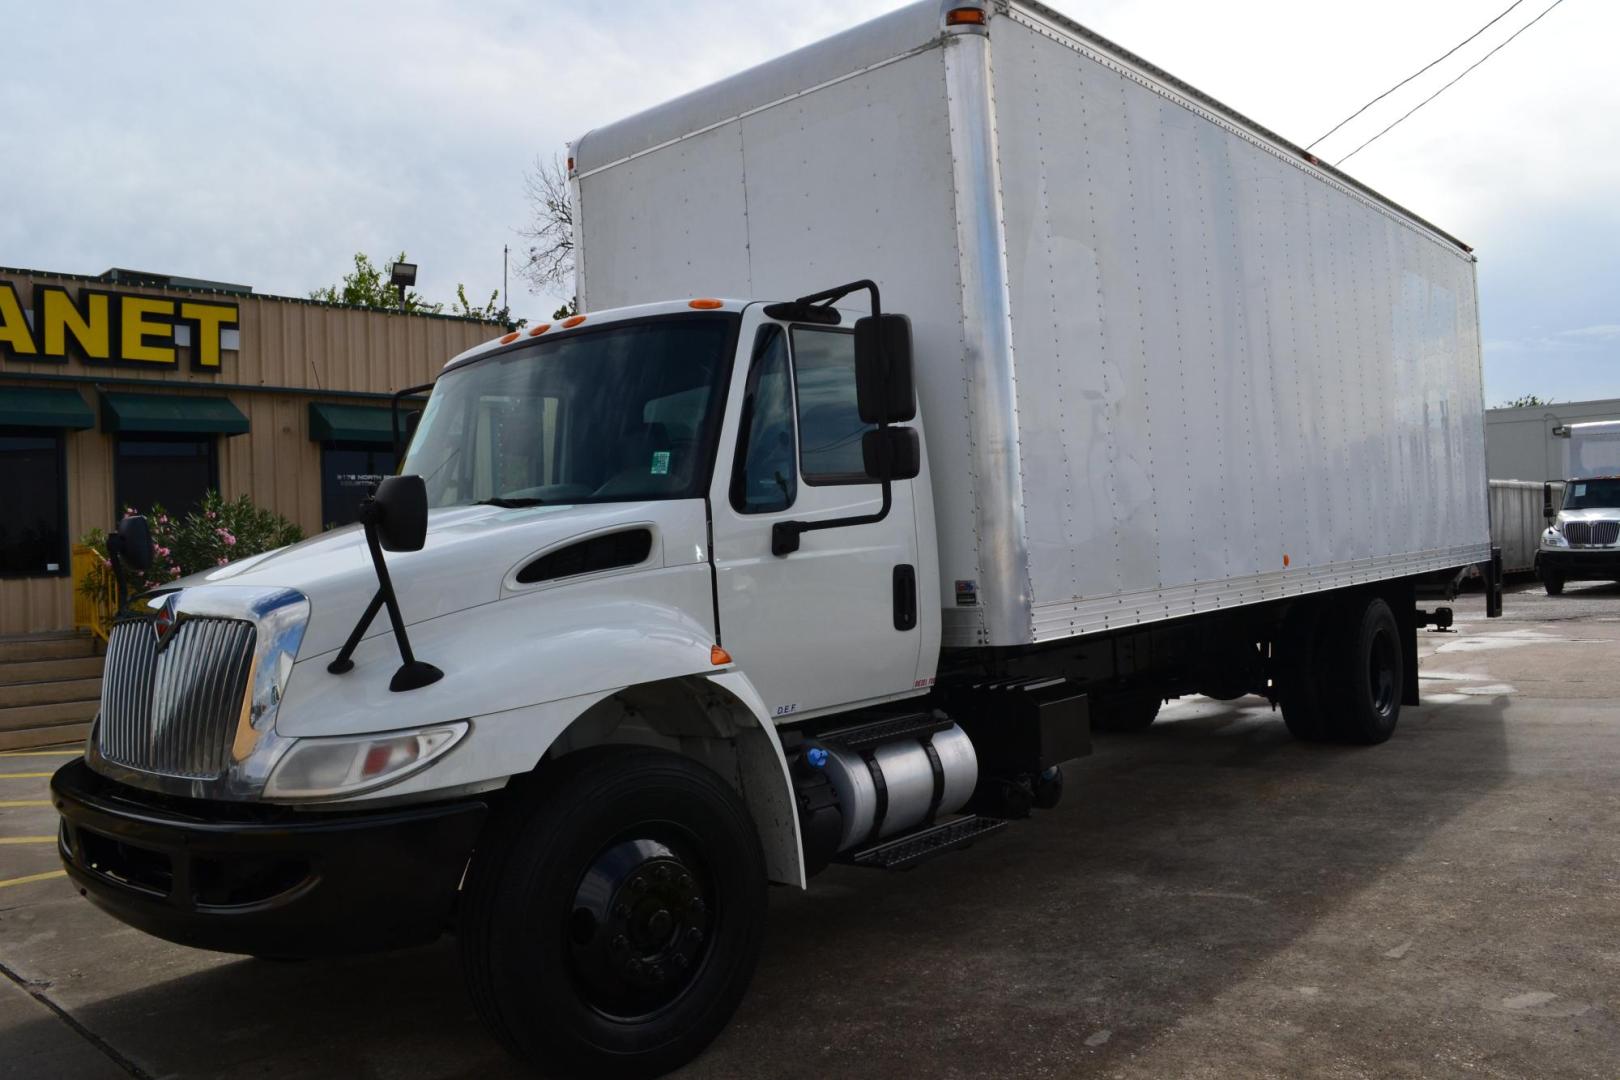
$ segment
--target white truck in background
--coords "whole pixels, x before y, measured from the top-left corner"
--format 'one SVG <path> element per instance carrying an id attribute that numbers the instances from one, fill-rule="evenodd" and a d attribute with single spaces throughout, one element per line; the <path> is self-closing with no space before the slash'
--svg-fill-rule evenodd
<path id="1" fill-rule="evenodd" d="M 135 927 L 195 946 L 276 957 L 384 948 L 456 933 L 477 1011 L 507 1046 L 540 1070 L 647 1075 L 687 1062 L 724 1026 L 746 989 L 762 944 L 767 882 L 803 887 L 830 862 L 897 870 L 984 837 L 1062 795 L 1062 763 L 1090 751 L 1092 729 L 1146 730 L 1167 697 L 1266 695 L 1301 739 L 1382 743 L 1417 694 L 1416 633 L 1480 563 L 1500 604 L 1488 535 L 1480 357 L 1472 255 L 1445 233 L 1147 63 L 1038 4 L 924 1 L 582 138 L 573 145 L 581 314 L 512 333 L 451 360 L 434 387 L 401 469 L 366 506 L 363 523 L 134 597 L 112 631 L 101 711 L 85 751 L 53 780 L 66 868 L 87 897 Z M 126 519 L 113 545 L 139 566 L 143 522 Z"/>
<path id="2" fill-rule="evenodd" d="M 1556 498 L 1553 483 L 1544 485 L 1544 515 L 1546 522 L 1535 564 L 1548 595 L 1561 595 L 1567 581 L 1620 581 L 1620 419 L 1567 424 L 1554 429 L 1554 435 L 1565 440 L 1565 480 Z"/>

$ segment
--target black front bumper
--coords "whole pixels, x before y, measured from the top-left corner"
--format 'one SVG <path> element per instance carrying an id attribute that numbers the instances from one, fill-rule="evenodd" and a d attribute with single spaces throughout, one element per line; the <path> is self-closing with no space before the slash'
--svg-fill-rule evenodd
<path id="1" fill-rule="evenodd" d="M 83 895 L 120 920 L 153 935 L 198 948 L 285 958 L 372 951 L 432 941 L 448 927 L 465 866 L 489 809 L 482 800 L 357 812 L 301 812 L 275 807 L 199 802 L 153 795 L 104 779 L 80 759 L 61 767 L 51 781 L 53 801 L 61 814 L 60 851 L 69 875 Z"/>
<path id="2" fill-rule="evenodd" d="M 1620 580 L 1620 549 L 1572 549 L 1542 549 L 1538 554 L 1538 568 L 1542 570 L 1551 569 L 1560 575 L 1563 579 L 1572 581 L 1589 580 Z"/>

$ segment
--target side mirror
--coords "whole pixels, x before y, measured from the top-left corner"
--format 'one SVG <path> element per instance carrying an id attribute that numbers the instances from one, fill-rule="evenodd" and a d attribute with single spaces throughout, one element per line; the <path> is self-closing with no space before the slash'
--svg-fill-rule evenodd
<path id="1" fill-rule="evenodd" d="M 121 558 L 126 565 L 135 570 L 143 572 L 151 568 L 154 553 L 148 521 L 143 515 L 131 515 L 122 519 L 114 535 L 108 537 L 109 554 Z"/>
<path id="2" fill-rule="evenodd" d="M 1552 486 L 1550 482 L 1544 482 L 1543 489 L 1543 512 L 1545 521 L 1550 525 L 1556 519 L 1556 513 L 1553 505 L 1552 490 Z"/>
<path id="3" fill-rule="evenodd" d="M 911 427 L 886 427 L 866 432 L 861 440 L 865 472 L 874 481 L 896 481 L 913 479 L 919 475 L 921 462 L 919 438 L 916 429 Z"/>
<path id="4" fill-rule="evenodd" d="M 363 520 L 376 525 L 380 546 L 387 551 L 418 551 L 424 546 L 427 528 L 427 497 L 424 479 L 418 474 L 391 476 L 383 479 L 369 502 L 362 507 Z"/>
<path id="5" fill-rule="evenodd" d="M 861 421 L 868 424 L 903 423 L 916 417 L 916 403 L 913 379 L 910 322 L 905 315 L 886 314 L 879 317 L 867 316 L 855 321 L 854 332 L 857 402 Z"/>

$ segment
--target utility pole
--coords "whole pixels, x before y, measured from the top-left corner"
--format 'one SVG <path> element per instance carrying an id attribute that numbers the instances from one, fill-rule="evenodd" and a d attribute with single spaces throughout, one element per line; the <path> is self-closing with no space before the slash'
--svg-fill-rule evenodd
<path id="1" fill-rule="evenodd" d="M 503 309 L 509 310 L 509 305 L 507 297 L 509 250 L 509 244 L 503 244 L 503 272 L 502 303 Z"/>

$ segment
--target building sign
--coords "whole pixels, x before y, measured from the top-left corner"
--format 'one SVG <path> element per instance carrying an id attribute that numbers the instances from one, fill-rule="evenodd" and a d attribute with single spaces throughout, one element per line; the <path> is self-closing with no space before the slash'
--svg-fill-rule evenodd
<path id="1" fill-rule="evenodd" d="M 188 347 L 193 371 L 219 372 L 222 352 L 239 348 L 238 305 L 228 301 L 130 294 L 89 287 L 79 288 L 77 299 L 61 286 L 35 284 L 32 310 L 26 312 L 13 283 L 0 280 L 0 359 L 34 361 L 65 362 L 70 358 L 89 364 L 109 364 L 146 369 L 178 367 L 181 349 Z"/>

